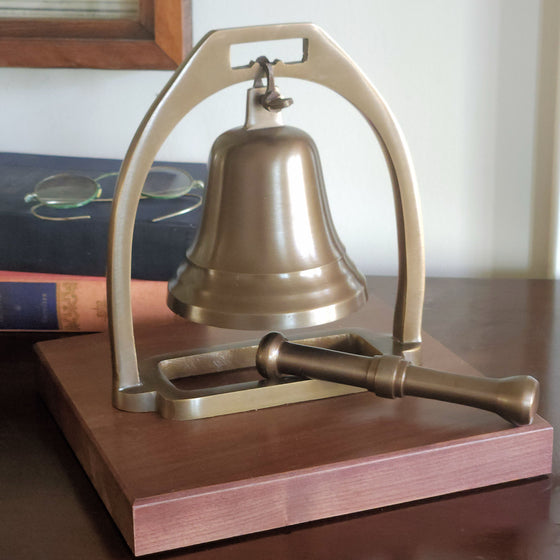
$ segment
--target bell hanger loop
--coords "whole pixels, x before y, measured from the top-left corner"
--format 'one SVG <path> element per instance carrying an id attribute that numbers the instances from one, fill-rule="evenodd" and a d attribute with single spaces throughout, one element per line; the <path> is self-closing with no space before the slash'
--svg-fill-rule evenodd
<path id="1" fill-rule="evenodd" d="M 280 61 L 277 59 L 271 63 L 266 56 L 259 56 L 256 61 L 261 66 L 261 70 L 256 76 L 253 84 L 253 88 L 259 87 L 263 87 L 262 81 L 263 73 L 266 77 L 267 83 L 265 93 L 261 96 L 260 101 L 261 105 L 269 112 L 278 112 L 285 108 L 290 107 L 293 103 L 293 98 L 282 98 L 279 92 L 275 86 L 273 69 L 273 65 Z"/>

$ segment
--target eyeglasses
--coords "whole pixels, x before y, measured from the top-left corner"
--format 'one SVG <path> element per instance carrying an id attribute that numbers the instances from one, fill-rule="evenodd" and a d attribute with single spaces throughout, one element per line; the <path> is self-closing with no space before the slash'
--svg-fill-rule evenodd
<path id="1" fill-rule="evenodd" d="M 61 173 L 46 178 L 37 183 L 34 192 L 28 194 L 24 197 L 25 202 L 38 202 L 30 210 L 33 215 L 41 220 L 60 221 L 91 219 L 89 215 L 56 217 L 38 214 L 38 210 L 43 207 L 62 209 L 72 209 L 87 205 L 91 202 L 111 202 L 113 198 L 101 198 L 103 188 L 114 187 L 118 172 L 103 174 L 96 178 L 68 173 Z M 205 185 L 200 181 L 194 180 L 188 172 L 177 168 L 162 166 L 157 166 L 152 168 L 148 174 L 142 190 L 142 198 L 169 200 L 184 197 L 195 199 L 193 204 L 178 211 L 152 219 L 152 223 L 182 215 L 192 211 L 201 206 L 203 198 L 200 194 L 190 192 L 194 189 L 202 189 Z"/>

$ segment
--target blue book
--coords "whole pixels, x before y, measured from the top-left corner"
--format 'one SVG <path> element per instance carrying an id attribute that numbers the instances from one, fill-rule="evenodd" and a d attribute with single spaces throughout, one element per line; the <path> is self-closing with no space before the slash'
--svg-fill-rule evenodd
<path id="1" fill-rule="evenodd" d="M 39 282 L 35 283 L 27 282 L 0 282 L 0 329 L 21 330 L 59 330 L 56 301 L 57 297 L 56 283 Z"/>
<path id="2" fill-rule="evenodd" d="M 56 210 L 57 215 L 90 215 L 92 219 L 68 221 L 45 221 L 33 216 L 30 210 L 33 204 L 24 202 L 25 195 L 34 192 L 35 187 L 41 180 L 58 173 L 73 173 L 95 178 L 104 173 L 118 172 L 121 160 L 4 153 L 0 153 L 0 237 L 2 241 L 0 252 L 0 270 L 96 276 L 105 276 L 109 223 L 112 203 L 94 202 L 81 208 L 68 210 Z M 132 258 L 132 278 L 151 280 L 168 280 L 182 261 L 186 251 L 194 240 L 201 217 L 201 209 L 156 223 L 152 222 L 152 218 L 174 212 L 189 205 L 189 197 L 170 200 L 145 199 L 140 202 L 135 227 Z M 188 171 L 196 179 L 206 181 L 207 165 L 200 163 L 157 162 L 153 165 L 167 165 Z M 104 190 L 101 197 L 111 197 L 113 193 Z M 53 215 L 54 209 L 46 209 L 49 215 Z"/>

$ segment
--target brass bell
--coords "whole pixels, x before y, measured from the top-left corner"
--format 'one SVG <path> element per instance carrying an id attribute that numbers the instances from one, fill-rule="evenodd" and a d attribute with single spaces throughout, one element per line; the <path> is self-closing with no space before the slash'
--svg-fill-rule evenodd
<path id="1" fill-rule="evenodd" d="M 248 90 L 246 120 L 243 127 L 227 131 L 218 137 L 211 150 L 206 200 L 198 236 L 169 287 L 168 306 L 177 314 L 193 321 L 226 328 L 247 329 L 300 328 L 334 321 L 358 309 L 367 299 L 365 280 L 348 257 L 332 223 L 317 149 L 311 137 L 300 129 L 283 125 L 280 109 L 263 106 L 263 97 L 270 93 L 270 88 L 254 87 Z M 279 101 L 279 94 L 274 87 L 274 101 Z"/>

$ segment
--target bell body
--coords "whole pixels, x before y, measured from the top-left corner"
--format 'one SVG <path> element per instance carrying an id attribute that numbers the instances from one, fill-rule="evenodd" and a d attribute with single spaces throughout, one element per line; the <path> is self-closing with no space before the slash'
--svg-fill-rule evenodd
<path id="1" fill-rule="evenodd" d="M 168 305 L 176 313 L 193 321 L 227 328 L 248 329 L 299 328 L 333 321 L 359 308 L 367 298 L 364 279 L 349 259 L 334 229 L 327 201 L 317 148 L 309 135 L 299 129 L 278 124 L 279 119 L 258 105 L 259 87 L 249 93 L 247 122 L 244 127 L 225 132 L 214 143 L 210 158 L 210 169 L 204 210 L 198 236 L 176 276 L 170 283 Z"/>

